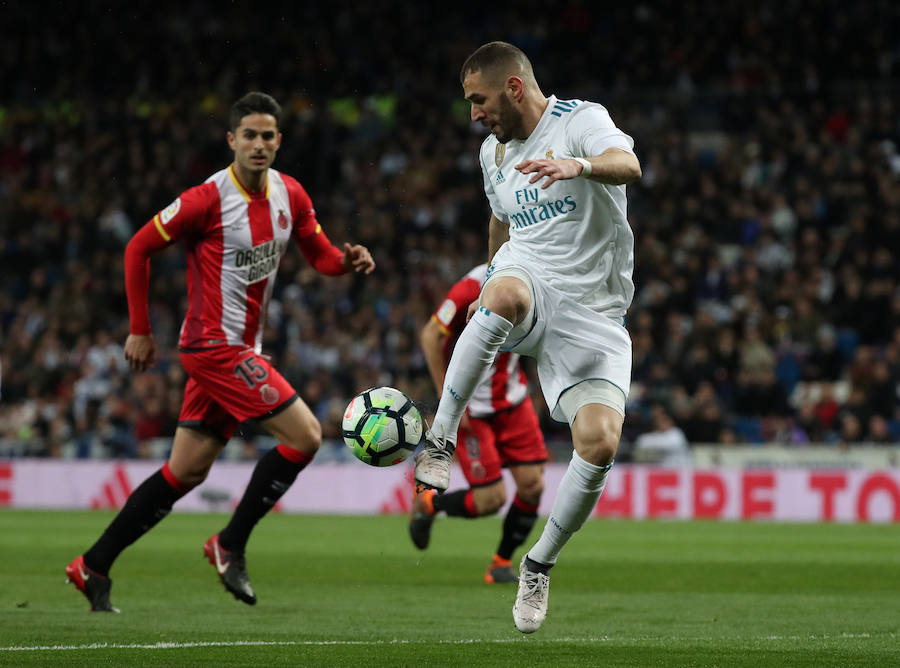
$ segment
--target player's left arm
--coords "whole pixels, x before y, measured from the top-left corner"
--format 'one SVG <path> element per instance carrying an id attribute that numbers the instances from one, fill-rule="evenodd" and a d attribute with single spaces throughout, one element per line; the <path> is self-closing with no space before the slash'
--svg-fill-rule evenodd
<path id="1" fill-rule="evenodd" d="M 638 158 L 633 154 L 617 148 L 609 148 L 601 154 L 581 159 L 587 161 L 587 166 L 575 158 L 559 160 L 527 160 L 516 165 L 516 169 L 525 174 L 534 174 L 528 182 L 533 184 L 546 177 L 540 188 L 545 189 L 557 181 L 571 179 L 581 176 L 600 183 L 612 185 L 621 185 L 631 183 L 641 178 L 642 172 Z"/>
<path id="2" fill-rule="evenodd" d="M 529 183 L 535 183 L 541 179 L 547 178 L 540 186 L 544 189 L 556 181 L 582 177 L 604 184 L 613 185 L 622 185 L 634 182 L 641 178 L 642 173 L 639 160 L 633 151 L 634 140 L 616 127 L 605 108 L 599 105 L 584 104 L 571 115 L 566 128 L 567 143 L 573 157 L 560 160 L 528 160 L 516 165 L 516 169 L 525 174 L 533 174 Z"/>
<path id="3" fill-rule="evenodd" d="M 370 274 L 375 270 L 375 263 L 368 249 L 362 245 L 345 242 L 340 249 L 333 245 L 317 220 L 311 199 L 299 183 L 286 175 L 282 175 L 288 188 L 294 222 L 292 236 L 303 254 L 312 267 L 322 274 L 336 276 L 352 271 Z"/>

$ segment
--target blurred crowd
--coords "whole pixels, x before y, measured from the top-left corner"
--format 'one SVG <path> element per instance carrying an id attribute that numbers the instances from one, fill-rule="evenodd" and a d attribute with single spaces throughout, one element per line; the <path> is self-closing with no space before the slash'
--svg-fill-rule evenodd
<path id="1" fill-rule="evenodd" d="M 653 439 L 686 443 L 895 443 L 900 441 L 900 88 L 900 6 L 890 2 L 828 3 L 638 3 L 600 9 L 587 1 L 497 3 L 491 7 L 442 9 L 419 3 L 302 3 L 281 9 L 241 3 L 172 3 L 165 0 L 147 6 L 110 8 L 98 3 L 6 6 L 0 52 L 0 456 L 160 457 L 175 427 L 185 378 L 175 347 L 187 296 L 183 252 L 176 246 L 152 258 L 150 295 L 153 330 L 163 356 L 152 373 L 130 374 L 121 351 L 128 329 L 121 254 L 131 235 L 178 194 L 228 164 L 227 109 L 247 90 L 265 90 L 282 102 L 284 141 L 274 166 L 303 182 L 332 241 L 366 243 L 379 265 L 372 277 L 318 276 L 292 248 L 281 265 L 265 334 L 264 351 L 316 412 L 329 443 L 339 443 L 340 414 L 349 398 L 365 387 L 388 384 L 406 390 L 428 413 L 437 403 L 418 342 L 419 330 L 452 283 L 485 258 L 488 211 L 476 156 L 485 131 L 470 122 L 457 77 L 463 58 L 484 41 L 506 38 L 530 54 L 545 94 L 599 101 L 634 140 L 645 176 L 629 188 L 629 217 L 636 236 L 635 299 L 626 323 L 634 341 L 634 372 L 622 447 Z M 567 427 L 551 422 L 536 384 L 534 394 L 549 439 L 567 439 Z M 254 457 L 258 430 L 248 423 L 239 456 Z"/>

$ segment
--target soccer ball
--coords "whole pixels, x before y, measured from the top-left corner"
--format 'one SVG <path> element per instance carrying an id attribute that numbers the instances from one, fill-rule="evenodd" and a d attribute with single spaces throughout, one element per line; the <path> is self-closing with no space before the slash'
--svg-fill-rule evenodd
<path id="1" fill-rule="evenodd" d="M 415 449 L 423 436 L 423 422 L 419 411 L 411 399 L 399 390 L 389 387 L 378 387 L 363 391 L 352 400 L 345 411 L 342 422 L 342 433 L 345 443 L 359 460 L 372 466 L 384 467 L 403 462 Z"/>

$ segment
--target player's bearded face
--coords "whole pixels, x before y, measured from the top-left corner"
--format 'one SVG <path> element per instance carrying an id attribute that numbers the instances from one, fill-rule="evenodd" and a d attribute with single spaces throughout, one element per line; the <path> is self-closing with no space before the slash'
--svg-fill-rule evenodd
<path id="1" fill-rule="evenodd" d="M 230 146 L 235 153 L 235 160 L 240 169 L 251 173 L 267 170 L 273 162 L 281 141 L 281 135 L 278 130 L 276 118 L 270 114 L 254 113 L 243 117 L 239 126 L 228 137 Z"/>
<path id="2" fill-rule="evenodd" d="M 523 123 L 522 113 L 516 108 L 508 98 L 505 92 L 501 92 L 498 99 L 498 105 L 499 107 L 491 128 L 498 141 L 503 144 L 522 134 L 521 130 Z"/>
<path id="3" fill-rule="evenodd" d="M 509 98 L 504 80 L 497 78 L 483 78 L 481 72 L 477 71 L 468 73 L 463 83 L 464 96 L 472 104 L 471 119 L 490 129 L 500 143 L 505 143 L 514 138 L 524 138 L 522 114 Z"/>

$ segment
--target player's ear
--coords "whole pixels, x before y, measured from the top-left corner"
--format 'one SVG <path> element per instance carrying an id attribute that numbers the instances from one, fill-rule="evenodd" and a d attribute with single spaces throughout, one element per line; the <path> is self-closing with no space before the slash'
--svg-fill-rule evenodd
<path id="1" fill-rule="evenodd" d="M 278 131 L 276 141 L 276 150 L 279 148 L 282 140 L 282 133 Z"/>
<path id="2" fill-rule="evenodd" d="M 229 130 L 227 133 L 227 139 L 229 146 L 232 150 L 235 150 L 235 136 L 233 132 Z"/>
<path id="3" fill-rule="evenodd" d="M 521 78 L 517 76 L 510 76 L 506 82 L 506 90 L 508 94 L 514 101 L 519 102 L 521 101 L 524 94 L 524 84 Z"/>

